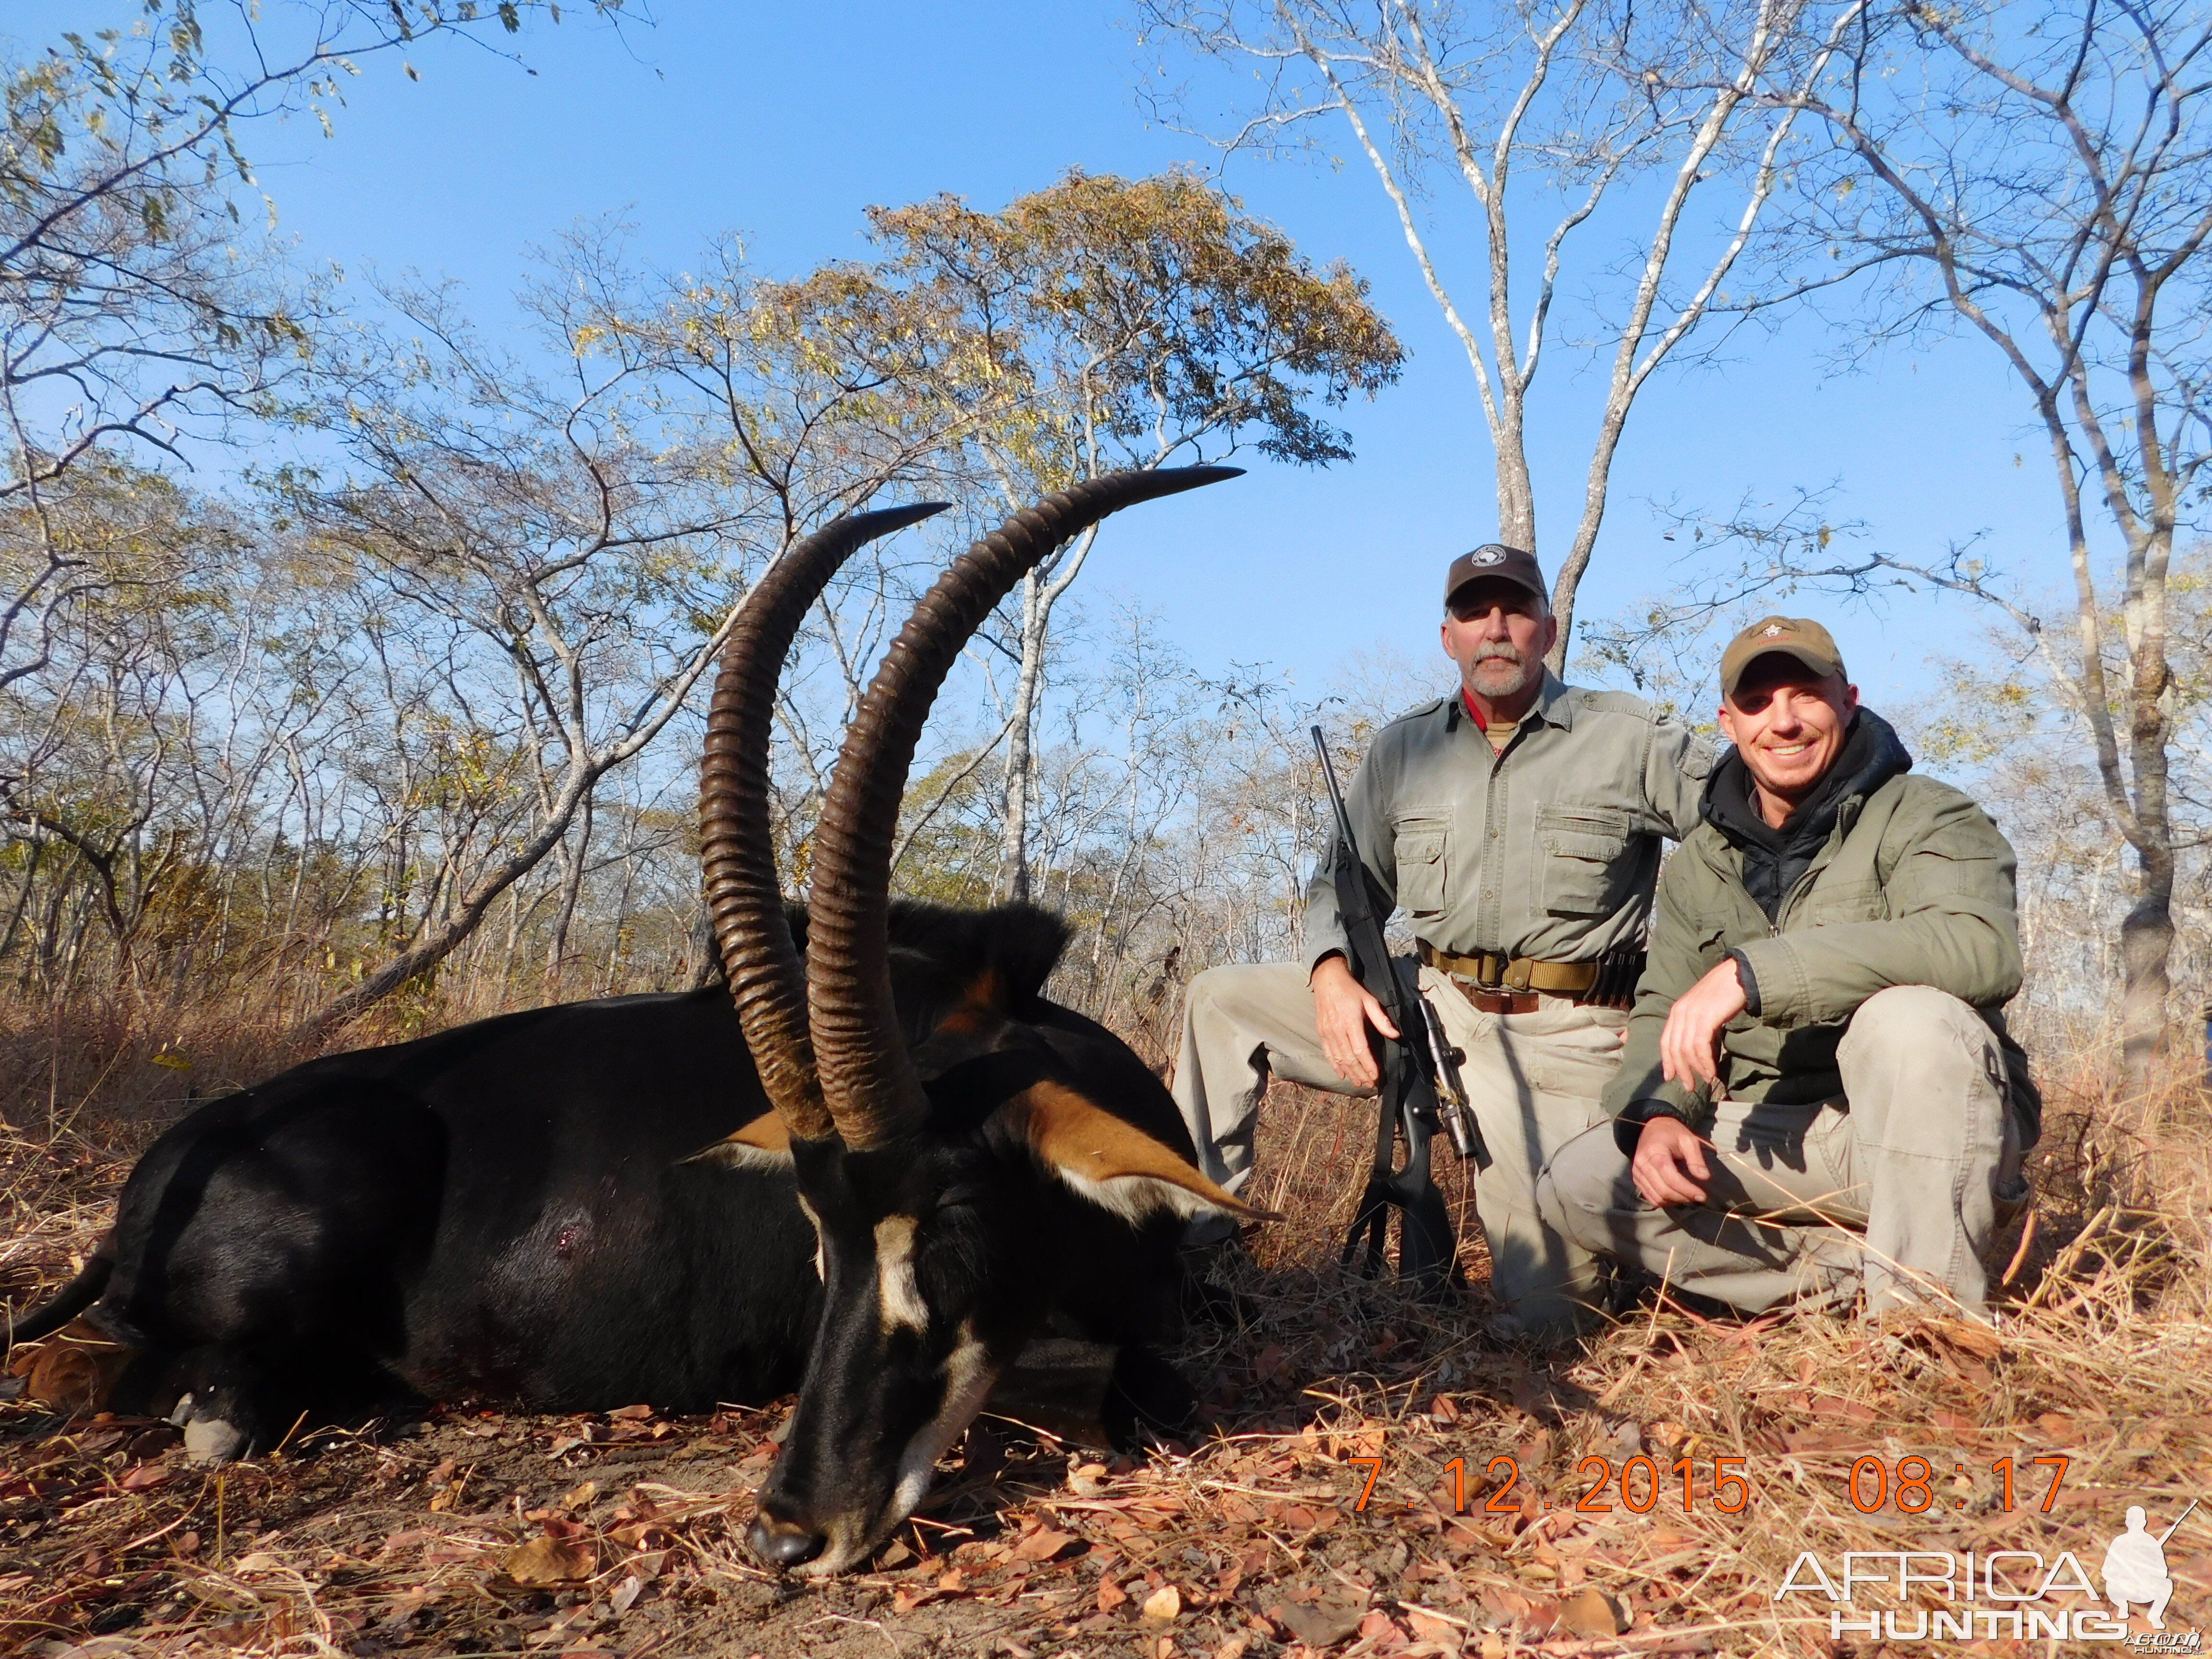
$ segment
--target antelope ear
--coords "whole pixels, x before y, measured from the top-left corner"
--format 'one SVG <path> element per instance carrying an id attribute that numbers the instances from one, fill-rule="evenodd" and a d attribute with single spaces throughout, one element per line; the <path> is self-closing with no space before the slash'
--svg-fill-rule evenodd
<path id="1" fill-rule="evenodd" d="M 784 1170 L 793 1166 L 788 1128 L 773 1109 L 756 1118 L 729 1136 L 680 1161 L 686 1163 L 705 1163 L 727 1168 Z"/>
<path id="2" fill-rule="evenodd" d="M 1044 1080 L 1024 1092 L 1026 1135 L 1036 1156 L 1081 1197 L 1136 1224 L 1166 1209 L 1186 1218 L 1219 1213 L 1243 1220 L 1273 1220 L 1280 1216 L 1248 1206 L 1211 1181 L 1170 1148 L 1073 1090 Z"/>

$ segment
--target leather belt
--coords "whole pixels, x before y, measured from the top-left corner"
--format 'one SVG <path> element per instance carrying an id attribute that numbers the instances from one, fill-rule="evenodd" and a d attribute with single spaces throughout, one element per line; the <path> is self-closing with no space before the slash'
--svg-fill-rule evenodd
<path id="1" fill-rule="evenodd" d="M 1477 1011 L 1495 1015 L 1534 1013 L 1540 1006 L 1540 998 L 1535 992 L 1521 993 L 1486 989 L 1453 975 L 1452 983 Z"/>
<path id="2" fill-rule="evenodd" d="M 1600 969 L 1597 962 L 1556 963 L 1489 953 L 1463 956 L 1441 951 L 1423 939 L 1417 942 L 1418 959 L 1447 975 L 1478 1011 L 1493 1014 L 1534 1012 L 1539 1006 L 1538 993 L 1582 998 L 1597 984 Z"/>

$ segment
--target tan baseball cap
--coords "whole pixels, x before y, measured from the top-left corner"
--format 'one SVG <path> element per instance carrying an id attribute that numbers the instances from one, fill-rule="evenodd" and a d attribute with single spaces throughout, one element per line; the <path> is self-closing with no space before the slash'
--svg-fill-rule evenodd
<path id="1" fill-rule="evenodd" d="M 1824 678 L 1844 672 L 1842 657 L 1829 631 L 1817 622 L 1775 615 L 1761 618 L 1741 631 L 1726 647 L 1721 661 L 1720 680 L 1723 696 L 1732 696 L 1747 666 L 1758 658 L 1773 652 L 1789 655 Z"/>
<path id="2" fill-rule="evenodd" d="M 1493 577 L 1504 579 L 1548 601 L 1549 592 L 1534 554 L 1495 542 L 1480 546 L 1454 560 L 1448 573 L 1444 600 L 1447 608 L 1462 588 L 1478 580 Z"/>

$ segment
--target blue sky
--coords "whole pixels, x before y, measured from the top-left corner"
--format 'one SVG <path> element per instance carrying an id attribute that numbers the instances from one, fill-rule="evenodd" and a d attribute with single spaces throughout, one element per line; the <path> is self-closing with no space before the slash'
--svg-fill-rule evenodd
<path id="1" fill-rule="evenodd" d="M 534 27 L 521 45 L 532 75 L 480 51 L 446 45 L 416 53 L 417 82 L 389 58 L 368 63 L 329 141 L 308 120 L 252 139 L 264 183 L 306 257 L 457 278 L 479 318 L 498 324 L 532 245 L 581 218 L 621 214 L 651 259 L 680 264 L 718 233 L 739 231 L 759 266 L 781 275 L 863 252 L 861 209 L 951 190 L 987 208 L 1048 183 L 1069 165 L 1131 173 L 1213 158 L 1200 141 L 1146 124 L 1134 88 L 1159 68 L 1113 3 L 905 5 L 847 0 L 805 7 L 714 0 L 654 0 L 655 25 L 611 33 L 576 6 L 561 27 Z M 1471 376 L 1415 272 L 1387 203 L 1365 169 L 1235 161 L 1224 181 L 1316 259 L 1349 259 L 1413 353 L 1400 386 L 1346 412 L 1359 459 L 1319 473 L 1255 464 L 1246 480 L 1133 515 L 1094 559 L 1084 588 L 1140 595 L 1204 672 L 1267 660 L 1317 689 L 1346 653 L 1384 644 L 1430 653 L 1441 571 L 1451 556 L 1495 532 L 1493 475 Z M 1665 586 L 1681 544 L 1663 543 L 1649 499 L 1727 507 L 1741 496 L 1841 483 L 1837 516 L 1869 521 L 1883 546 L 1932 555 L 1948 539 L 1987 532 L 1986 552 L 2040 591 L 2063 579 L 2057 512 L 2046 464 L 2021 426 L 2027 408 L 1990 351 L 1968 341 L 1832 370 L 1827 337 L 1808 323 L 1752 345 L 1726 368 L 1666 374 L 1644 395 L 1615 470 L 1613 505 L 1583 599 L 1583 616 L 1594 618 Z M 1801 600 L 1832 623 L 1869 702 L 1894 707 L 1929 691 L 1929 655 L 1975 647 L 1983 619 L 1964 603 L 1902 599 L 1880 615 Z M 1547 567 L 1565 544 L 1583 487 L 1587 422 L 1540 426 L 1533 447 Z M 124 0 L 15 0 L 7 27 L 19 42 L 128 18 Z M 1596 379 L 1564 352 L 1547 365 L 1548 398 L 1587 401 Z"/>

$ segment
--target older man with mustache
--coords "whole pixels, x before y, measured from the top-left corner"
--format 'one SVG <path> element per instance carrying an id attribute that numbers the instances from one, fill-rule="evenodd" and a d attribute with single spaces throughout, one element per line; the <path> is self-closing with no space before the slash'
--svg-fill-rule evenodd
<path id="1" fill-rule="evenodd" d="M 1621 1067 L 1605 1100 L 1613 1119 L 1559 1152 L 1539 1188 L 1545 1218 L 1577 1245 L 1750 1312 L 1784 1301 L 1840 1304 L 1859 1297 L 1870 1314 L 1915 1301 L 1980 1314 L 1987 1292 L 1983 1255 L 2002 1213 L 2026 1196 L 2019 1165 L 2038 1133 L 2040 1101 L 2000 1011 L 2021 986 L 2013 850 L 1984 812 L 1956 788 L 1910 773 L 1911 758 L 1886 721 L 1861 706 L 1831 635 L 1815 621 L 1770 616 L 1743 631 L 1723 654 L 1719 724 L 1735 746 L 1711 775 L 1698 828 L 1667 866 Z"/>
<path id="2" fill-rule="evenodd" d="M 1441 645 L 1458 669 L 1460 687 L 1382 729 L 1352 779 L 1346 802 L 1364 863 L 1387 897 L 1408 914 L 1419 944 L 1421 989 L 1440 1016 L 1494 1159 L 1474 1184 L 1497 1297 L 1522 1328 L 1556 1333 L 1578 1320 L 1599 1272 L 1593 1255 L 1544 1224 L 1535 1205 L 1535 1178 L 1553 1153 L 1604 1115 L 1599 1098 L 1619 1060 L 1626 1009 L 1598 1003 L 1600 969 L 1639 951 L 1664 836 L 1679 838 L 1695 824 L 1696 798 L 1712 759 L 1704 742 L 1631 695 L 1568 687 L 1543 667 L 1557 632 L 1544 580 L 1531 553 L 1492 544 L 1459 557 L 1448 571 Z M 1173 1087 L 1207 1175 L 1235 1192 L 1249 1182 L 1259 1103 L 1272 1076 L 1342 1095 L 1370 1092 L 1378 1082 L 1369 1031 L 1396 1035 L 1382 1007 L 1348 969 L 1333 874 L 1325 861 L 1309 890 L 1305 963 L 1215 968 L 1191 983 Z"/>

